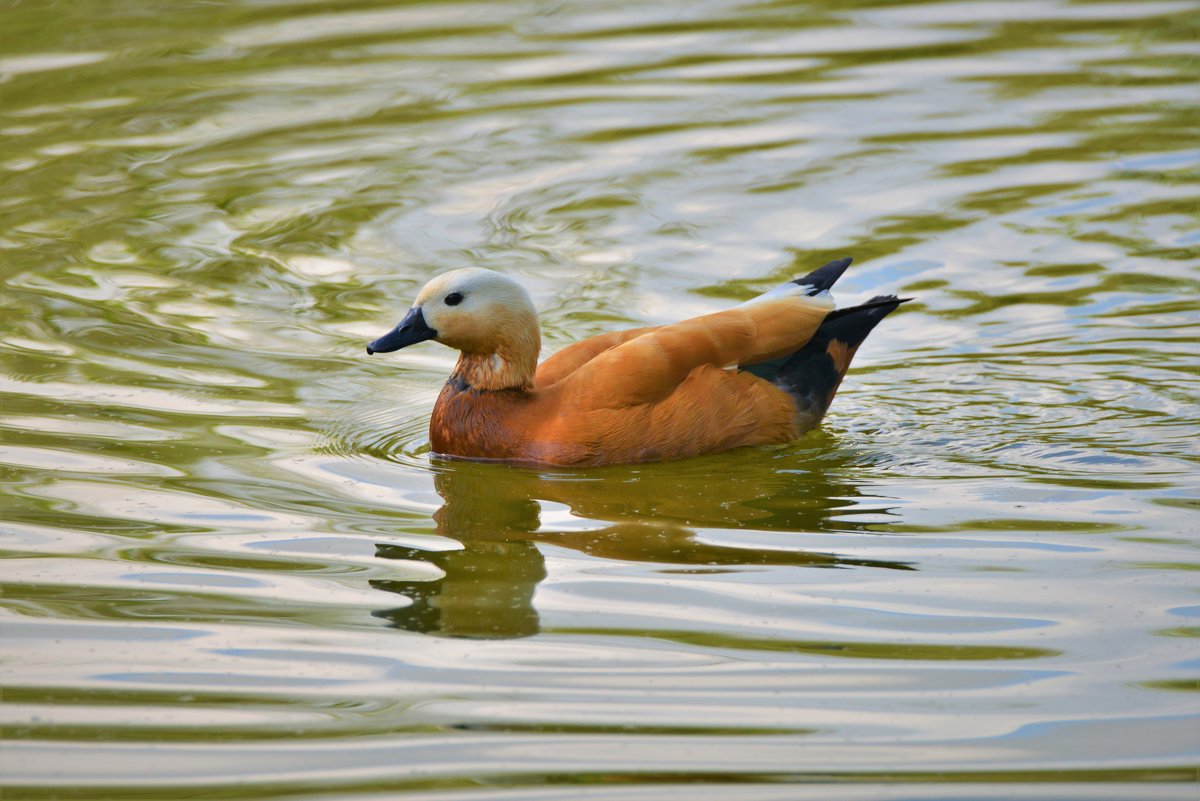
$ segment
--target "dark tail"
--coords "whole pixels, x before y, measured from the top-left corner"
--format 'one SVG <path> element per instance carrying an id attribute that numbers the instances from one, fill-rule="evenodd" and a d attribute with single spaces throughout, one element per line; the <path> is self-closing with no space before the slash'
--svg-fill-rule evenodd
<path id="1" fill-rule="evenodd" d="M 805 289 L 804 295 L 814 296 L 823 291 L 830 289 L 854 261 L 850 256 L 844 258 L 830 262 L 802 277 L 794 279 L 790 282 Z M 750 373 L 769 381 L 775 381 L 782 367 L 793 354 L 786 355 L 765 361 L 747 365 L 740 365 L 739 370 Z"/>
<path id="2" fill-rule="evenodd" d="M 803 277 L 794 279 L 790 283 L 812 288 L 806 294 L 815 295 L 822 291 L 830 289 L 852 263 L 852 257 L 846 257 L 827 264 Z"/>
<path id="3" fill-rule="evenodd" d="M 813 424 L 820 420 L 829 406 L 858 348 L 875 326 L 901 304 L 911 299 L 900 299 L 894 296 L 876 296 L 862 305 L 833 311 L 827 316 L 810 341 L 787 359 L 772 378 L 775 384 L 793 396 L 802 414 L 811 415 Z"/>

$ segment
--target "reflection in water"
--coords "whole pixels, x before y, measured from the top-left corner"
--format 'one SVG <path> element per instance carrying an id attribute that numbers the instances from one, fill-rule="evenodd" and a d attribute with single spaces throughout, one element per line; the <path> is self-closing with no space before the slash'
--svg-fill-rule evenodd
<path id="1" fill-rule="evenodd" d="M 768 512 L 770 497 L 761 497 L 762 485 L 734 478 L 714 487 L 712 481 L 646 485 L 636 479 L 643 468 L 614 468 L 601 476 L 585 473 L 543 473 L 501 465 L 446 461 L 435 477 L 435 486 L 445 503 L 434 515 L 438 534 L 461 542 L 461 550 L 431 551 L 390 544 L 376 545 L 379 558 L 420 561 L 436 566 L 444 574 L 436 580 L 372 580 L 371 586 L 410 598 L 411 605 L 375 612 L 400 629 L 460 637 L 507 638 L 530 636 L 539 632 L 539 616 L 532 602 L 537 584 L 547 576 L 544 559 L 534 543 L 543 542 L 612 560 L 691 566 L 700 571 L 717 567 L 780 565 L 832 568 L 856 566 L 911 570 L 912 566 L 900 562 L 840 557 L 834 554 L 726 546 L 702 541 L 691 526 L 736 528 L 753 521 L 755 529 L 801 530 L 820 529 L 844 498 L 858 495 L 852 486 L 805 478 L 812 499 L 822 499 L 785 515 Z M 540 500 L 569 506 L 575 516 L 612 523 L 602 528 L 582 530 L 542 528 Z M 713 460 L 695 460 L 700 467 Z"/>
<path id="2" fill-rule="evenodd" d="M 407 630 L 462 637 L 507 638 L 530 636 L 539 632 L 539 618 L 532 601 L 536 586 L 546 575 L 543 558 L 531 541 L 472 540 L 464 537 L 463 549 L 447 551 L 427 551 L 380 544 L 376 554 L 382 558 L 422 561 L 432 564 L 444 573 L 443 577 L 430 581 L 401 580 L 371 580 L 373 587 L 402 595 L 412 600 L 411 606 L 377 611 L 374 615 L 390 620 L 394 626 Z"/>

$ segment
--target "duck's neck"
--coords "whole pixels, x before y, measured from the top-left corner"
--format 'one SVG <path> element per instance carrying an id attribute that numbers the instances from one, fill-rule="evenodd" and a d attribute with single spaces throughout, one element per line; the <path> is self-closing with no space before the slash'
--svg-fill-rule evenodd
<path id="1" fill-rule="evenodd" d="M 487 354 L 462 352 L 451 377 L 452 382 L 477 390 L 491 391 L 502 390 L 529 390 L 533 388 L 537 364 L 538 347 L 536 342 L 532 348 L 502 348 Z"/>

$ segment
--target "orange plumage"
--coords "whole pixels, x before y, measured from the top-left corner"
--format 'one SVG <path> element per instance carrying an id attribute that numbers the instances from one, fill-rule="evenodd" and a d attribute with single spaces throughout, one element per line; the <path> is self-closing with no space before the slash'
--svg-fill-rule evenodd
<path id="1" fill-rule="evenodd" d="M 372 343 L 367 352 L 386 352 L 431 338 L 462 351 L 458 364 L 436 402 L 430 425 L 431 446 L 436 453 L 458 457 L 562 465 L 589 465 L 671 460 L 747 446 L 791 441 L 820 421 L 859 344 L 876 323 L 903 302 L 893 296 L 875 298 L 862 306 L 835 312 L 827 290 L 851 262 L 845 258 L 735 308 L 672 324 L 599 335 L 567 347 L 537 366 L 541 338 L 532 304 L 524 290 L 505 276 L 483 269 L 456 270 L 431 280 L 397 329 Z"/>

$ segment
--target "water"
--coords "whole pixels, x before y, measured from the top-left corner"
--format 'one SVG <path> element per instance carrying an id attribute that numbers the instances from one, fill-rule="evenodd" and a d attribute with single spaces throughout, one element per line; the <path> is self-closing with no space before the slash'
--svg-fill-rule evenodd
<path id="1" fill-rule="evenodd" d="M 1192 799 L 1200 746 L 1197 527 L 1197 19 L 1191 2 L 1162 2 L 460 3 L 82 1 L 14 4 L 0 12 L 2 349 L 4 747 L 0 759 L 8 798 L 659 799 Z M 793 445 L 676 463 L 572 472 L 454 463 L 430 458 L 424 427 L 454 354 L 433 344 L 367 359 L 362 346 L 393 324 L 430 274 L 473 264 L 501 270 L 527 284 L 542 311 L 548 352 L 589 334 L 717 310 L 846 253 L 858 259 L 840 287 L 843 304 L 885 291 L 917 296 L 867 341 L 823 428 Z"/>

